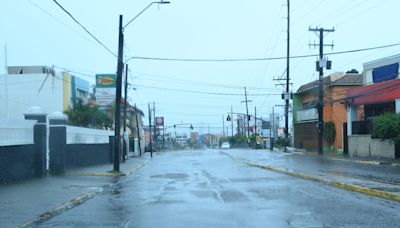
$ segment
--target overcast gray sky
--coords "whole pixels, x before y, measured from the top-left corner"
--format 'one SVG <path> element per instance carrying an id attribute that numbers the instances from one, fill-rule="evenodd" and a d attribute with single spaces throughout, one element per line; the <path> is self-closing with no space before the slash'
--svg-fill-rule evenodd
<path id="1" fill-rule="evenodd" d="M 278 57 L 286 55 L 286 0 L 221 0 L 217 1 L 172 0 L 170 5 L 154 5 L 125 29 L 125 57 L 138 56 L 152 57 L 218 59 L 247 58 Z M 221 132 L 222 115 L 226 115 L 232 105 L 235 112 L 245 112 L 244 96 L 229 96 L 191 93 L 177 90 L 184 90 L 217 93 L 243 93 L 243 86 L 249 87 L 250 111 L 254 113 L 254 106 L 257 106 L 258 116 L 268 116 L 274 104 L 284 104 L 279 95 L 283 90 L 283 86 L 276 86 L 272 78 L 281 76 L 286 68 L 286 60 L 243 62 L 184 62 L 141 60 L 136 59 L 129 62 L 130 70 L 130 82 L 135 85 L 136 91 L 129 91 L 129 97 L 147 114 L 147 102 L 156 102 L 157 116 L 165 116 L 167 125 L 182 122 L 189 122 L 197 126 L 211 126 L 213 132 Z M 80 76 L 94 82 L 94 73 L 115 73 L 117 62 L 116 58 L 99 45 L 50 0 L 2 0 L 0 26 L 1 30 L 0 45 L 8 44 L 8 65 L 52 65 L 85 74 Z M 325 52 L 341 51 L 385 45 L 399 42 L 400 33 L 394 25 L 399 20 L 398 11 L 400 4 L 397 0 L 291 0 L 291 55 L 317 54 L 319 50 L 307 47 L 309 42 L 318 42 L 318 37 L 313 33 L 308 31 L 309 26 L 335 27 L 336 31 L 325 36 L 325 43 L 335 43 L 334 49 L 325 48 Z M 115 53 L 117 52 L 118 24 L 118 15 L 123 13 L 125 24 L 152 1 L 104 0 L 58 0 L 73 16 Z M 400 46 L 390 48 L 356 53 L 329 56 L 333 63 L 333 69 L 325 73 L 346 71 L 353 68 L 362 71 L 362 63 L 399 53 Z M 316 79 L 318 75 L 315 71 L 315 57 L 290 60 L 290 71 L 294 92 L 301 85 Z M 252 96 L 252 94 L 273 94 L 266 96 Z M 277 112 L 283 113 L 283 108 L 276 108 Z M 3 48 L 1 58 L 4 59 Z"/>

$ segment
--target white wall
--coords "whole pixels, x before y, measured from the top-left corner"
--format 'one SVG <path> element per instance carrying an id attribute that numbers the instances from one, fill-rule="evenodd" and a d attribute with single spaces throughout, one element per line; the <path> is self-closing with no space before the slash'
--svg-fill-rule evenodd
<path id="1" fill-rule="evenodd" d="M 24 111 L 25 113 L 30 106 L 39 106 L 45 113 L 49 114 L 58 111 L 63 111 L 63 76 L 58 74 L 54 77 L 50 74 L 39 93 L 39 90 L 47 75 L 48 74 L 13 74 L 7 76 L 8 106 L 7 104 L 9 119 L 24 119 Z M 6 103 L 5 96 L 6 98 L 5 85 L 6 75 L 0 75 L 0 120 L 6 120 Z"/>
<path id="2" fill-rule="evenodd" d="M 371 84 L 373 83 L 372 70 L 371 68 L 370 70 L 366 70 L 363 74 L 363 83 L 364 85 Z"/>
<path id="3" fill-rule="evenodd" d="M 94 144 L 105 143 L 109 143 L 109 136 L 114 135 L 114 132 L 112 131 L 94 129 L 79 127 L 68 126 L 66 127 L 67 139 L 67 144 Z"/>
<path id="4" fill-rule="evenodd" d="M 22 120 L 18 121 L 0 121 L 0 146 L 11 145 L 15 145 L 32 144 L 34 143 L 33 134 L 33 128 L 34 124 L 38 121 L 34 120 Z"/>

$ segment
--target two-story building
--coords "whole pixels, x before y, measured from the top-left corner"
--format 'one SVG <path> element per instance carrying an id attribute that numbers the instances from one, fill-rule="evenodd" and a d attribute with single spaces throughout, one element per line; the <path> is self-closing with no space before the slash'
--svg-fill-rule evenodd
<path id="1" fill-rule="evenodd" d="M 390 112 L 400 112 L 400 83 L 399 74 L 400 54 L 395 55 L 369 62 L 363 64 L 363 86 L 348 90 L 345 98 L 345 102 L 347 106 L 347 119 L 348 123 L 347 128 L 347 133 L 349 137 L 349 153 L 352 155 L 357 155 L 394 157 L 395 155 L 393 151 L 386 154 L 381 153 L 377 154 L 369 148 L 362 149 L 350 145 L 350 142 L 355 145 L 357 141 L 365 136 L 367 141 L 371 141 L 370 135 L 372 130 L 372 120 L 383 113 Z M 356 115 L 361 111 L 364 112 L 363 116 Z M 400 157 L 398 152 L 395 157 Z"/>
<path id="2" fill-rule="evenodd" d="M 294 146 L 297 148 L 304 148 L 310 150 L 316 150 L 318 147 L 318 113 L 317 109 L 319 93 L 319 79 L 301 86 L 293 96 L 293 113 L 294 141 Z M 330 121 L 334 123 L 336 134 L 335 140 L 333 146 L 337 149 L 343 149 L 343 138 L 344 125 L 346 121 L 346 106 L 341 102 L 346 95 L 346 91 L 351 88 L 362 85 L 362 75 L 357 73 L 334 73 L 323 78 L 324 100 L 324 106 L 323 110 L 324 122 Z M 328 146 L 325 141 L 324 145 Z"/>

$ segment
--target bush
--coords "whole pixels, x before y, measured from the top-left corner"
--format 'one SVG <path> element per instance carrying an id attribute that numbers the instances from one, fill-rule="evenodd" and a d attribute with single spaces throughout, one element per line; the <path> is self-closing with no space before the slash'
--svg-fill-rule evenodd
<path id="1" fill-rule="evenodd" d="M 336 135 L 335 124 L 331 121 L 324 123 L 324 138 L 329 145 L 330 146 L 332 146 L 335 140 Z"/>
<path id="2" fill-rule="evenodd" d="M 275 146 L 278 147 L 285 147 L 286 145 L 286 139 L 283 137 L 279 137 L 274 143 Z"/>
<path id="3" fill-rule="evenodd" d="M 382 115 L 373 120 L 372 138 L 381 139 L 388 139 L 392 140 L 396 144 L 400 144 L 400 114 L 392 113 L 386 113 Z"/>

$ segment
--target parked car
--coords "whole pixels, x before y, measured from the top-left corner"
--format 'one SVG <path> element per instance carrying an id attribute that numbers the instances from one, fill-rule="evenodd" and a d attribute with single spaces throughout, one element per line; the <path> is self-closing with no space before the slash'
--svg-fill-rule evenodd
<path id="1" fill-rule="evenodd" d="M 224 142 L 221 144 L 221 148 L 224 149 L 230 149 L 230 143 L 228 142 Z"/>

